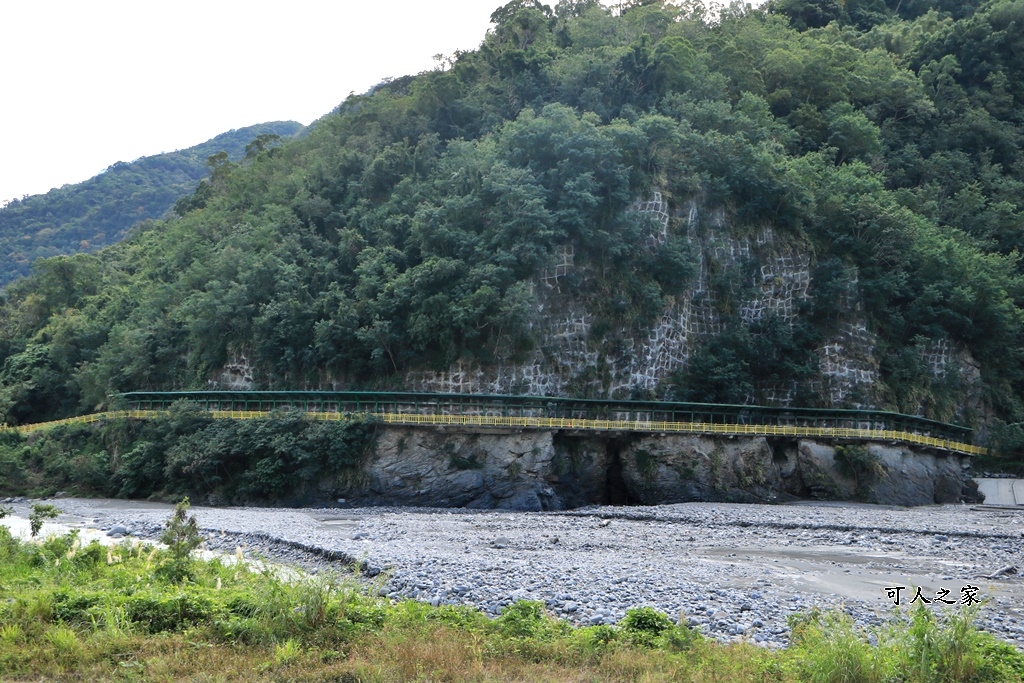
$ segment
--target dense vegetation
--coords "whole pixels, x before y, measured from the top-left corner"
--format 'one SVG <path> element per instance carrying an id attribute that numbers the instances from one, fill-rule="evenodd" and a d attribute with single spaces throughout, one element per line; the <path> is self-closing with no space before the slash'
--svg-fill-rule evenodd
<path id="1" fill-rule="evenodd" d="M 360 467 L 371 446 L 375 431 L 374 421 L 360 416 L 334 422 L 311 422 L 298 411 L 278 411 L 258 420 L 214 420 L 198 407 L 183 403 L 175 405 L 167 416 L 151 420 L 118 419 L 107 421 L 101 429 L 93 425 L 68 425 L 25 436 L 13 431 L 0 433 L 0 495 L 51 495 L 59 491 L 82 496 L 176 499 L 184 495 L 227 503 L 293 503 L 298 501 L 333 500 L 363 481 Z"/>
<path id="2" fill-rule="evenodd" d="M 95 542 L 83 546 L 75 534 L 47 537 L 40 542 L 18 541 L 0 524 L 0 678 L 7 680 L 81 680 L 182 681 L 186 680 L 393 681 L 429 680 L 450 681 L 769 681 L 953 683 L 1004 683 L 1024 678 L 1024 658 L 1017 650 L 972 627 L 970 610 L 940 621 L 925 607 L 870 635 L 856 631 L 846 614 L 810 614 L 794 618 L 790 649 L 777 651 L 746 644 L 719 645 L 651 608 L 632 609 L 618 625 L 576 628 L 547 616 L 541 603 L 519 602 L 509 605 L 495 621 L 468 607 L 444 605 L 437 607 L 411 601 L 393 603 L 351 578 L 329 574 L 298 578 L 246 563 L 193 560 L 187 552 L 201 540 L 185 506 L 179 506 L 162 536 L 169 548 L 160 550 L 132 541 L 108 549 Z"/>
<path id="3" fill-rule="evenodd" d="M 811 297 L 793 326 L 768 319 L 746 326 L 734 308 L 752 281 L 744 269 L 714 274 L 726 330 L 695 354 L 691 368 L 659 393 L 700 400 L 736 400 L 768 383 L 813 380 L 815 348 L 854 301 L 877 333 L 884 407 L 949 419 L 963 387 L 934 385 L 919 351 L 931 340 L 948 338 L 968 349 L 979 363 L 986 405 L 1009 424 L 1024 420 L 1023 269 L 1016 250 L 1023 232 L 1024 0 L 973 2 L 861 0 L 839 3 L 780 0 L 764 9 L 732 9 L 710 18 L 696 5 L 637 0 L 608 10 L 593 0 L 562 0 L 553 9 L 530 0 L 515 0 L 493 13 L 494 26 L 478 50 L 453 55 L 432 72 L 383 83 L 368 94 L 351 97 L 298 140 L 256 152 L 238 163 L 220 159 L 202 190 L 178 205 L 179 217 L 150 225 L 100 253 L 43 260 L 29 277 L 10 285 L 0 306 L 0 418 L 24 423 L 96 409 L 122 390 L 203 388 L 227 362 L 243 356 L 255 369 L 258 388 L 401 386 L 407 371 L 465 360 L 484 364 L 516 358 L 545 343 L 534 323 L 537 273 L 554 263 L 559 247 L 573 246 L 578 268 L 564 283 L 594 316 L 591 340 L 609 350 L 625 335 L 643 333 L 695 277 L 694 247 L 676 223 L 658 247 L 645 244 L 649 226 L 628 205 L 657 187 L 677 204 L 694 197 L 725 211 L 730 231 L 741 235 L 765 224 L 814 254 Z M 825 398 L 805 391 L 801 403 L 819 405 Z"/>
<path id="4" fill-rule="evenodd" d="M 260 136 L 293 137 L 303 126 L 294 122 L 273 122 L 230 131 L 191 148 L 114 164 L 100 174 L 84 182 L 56 188 L 43 195 L 27 196 L 0 208 L 0 287 L 29 272 L 30 265 L 38 258 L 92 251 L 119 241 L 135 223 L 164 217 L 181 198 L 193 193 L 198 183 L 208 175 L 208 161 L 221 153 L 234 162 L 243 159 L 248 145 Z"/>

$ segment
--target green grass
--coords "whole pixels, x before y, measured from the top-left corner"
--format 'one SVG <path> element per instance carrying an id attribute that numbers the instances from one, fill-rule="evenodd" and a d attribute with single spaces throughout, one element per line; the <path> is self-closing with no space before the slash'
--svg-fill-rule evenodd
<path id="1" fill-rule="evenodd" d="M 845 614 L 813 612 L 794 620 L 792 646 L 783 650 L 717 643 L 649 608 L 633 610 L 619 625 L 578 628 L 550 617 L 539 602 L 519 602 L 494 620 L 471 608 L 388 601 L 351 575 L 323 575 L 290 582 L 271 572 L 219 561 L 194 561 L 182 581 L 160 568 L 175 559 L 167 552 L 128 542 L 110 549 L 95 543 L 82 546 L 74 534 L 37 541 L 18 541 L 0 525 L 0 680 L 239 681 L 616 681 L 900 682 L 911 683 L 969 681 L 980 683 L 1024 680 L 1024 656 L 973 627 L 971 611 L 959 612 L 943 622 L 921 609 L 872 634 L 859 633 Z"/>

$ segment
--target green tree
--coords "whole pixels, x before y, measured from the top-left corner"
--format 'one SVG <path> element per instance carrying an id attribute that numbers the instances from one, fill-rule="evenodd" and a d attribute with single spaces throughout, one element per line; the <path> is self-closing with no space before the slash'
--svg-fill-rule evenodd
<path id="1" fill-rule="evenodd" d="M 176 505 L 174 511 L 165 523 L 165 528 L 159 538 L 160 542 L 166 545 L 169 557 L 158 569 L 158 573 L 171 582 L 178 583 L 193 578 L 193 565 L 192 554 L 203 542 L 196 517 L 189 514 L 190 505 L 187 496 Z"/>
<path id="2" fill-rule="evenodd" d="M 30 528 L 30 533 L 32 537 L 37 537 L 46 519 L 56 519 L 62 511 L 58 508 L 50 504 L 46 504 L 36 503 L 31 506 L 31 511 L 29 516 Z"/>

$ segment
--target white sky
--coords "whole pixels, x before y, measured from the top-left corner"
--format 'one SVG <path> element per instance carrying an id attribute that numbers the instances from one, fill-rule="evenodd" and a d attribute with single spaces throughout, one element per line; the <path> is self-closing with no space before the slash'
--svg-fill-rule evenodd
<path id="1" fill-rule="evenodd" d="M 277 3 L 254 0 L 0 0 L 0 202 L 88 179 L 114 163 L 192 146 L 231 129 L 274 120 L 295 120 L 306 125 L 330 111 L 351 92 L 362 93 L 381 80 L 434 68 L 433 55 L 478 47 L 489 25 L 489 15 L 505 0 L 293 0 Z"/>
<path id="2" fill-rule="evenodd" d="M 352 92 L 362 93 L 385 78 L 418 73 L 435 67 L 433 55 L 477 48 L 487 32 L 491 12 L 509 0 L 292 0 L 272 4 L 264 0 L 0 0 L 0 203 L 90 178 L 114 163 L 189 147 L 232 129 L 275 120 L 294 120 L 306 125 L 332 110 Z"/>

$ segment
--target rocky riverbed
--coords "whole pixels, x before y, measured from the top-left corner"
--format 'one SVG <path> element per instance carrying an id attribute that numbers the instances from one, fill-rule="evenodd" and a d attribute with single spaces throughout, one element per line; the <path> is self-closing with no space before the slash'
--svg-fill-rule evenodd
<path id="1" fill-rule="evenodd" d="M 240 545 L 247 554 L 319 571 L 356 561 L 388 597 L 475 606 L 493 615 L 520 598 L 544 602 L 551 613 L 579 624 L 615 623 L 631 607 L 652 606 L 721 640 L 746 639 L 766 645 L 784 645 L 788 638 L 787 616 L 817 607 L 844 609 L 862 626 L 877 625 L 893 615 L 896 586 L 901 610 L 909 610 L 918 587 L 934 612 L 949 612 L 968 599 L 986 600 L 980 614 L 982 627 L 1024 648 L 1024 514 L 1024 510 L 975 508 L 959 505 L 901 508 L 828 503 L 761 505 L 689 503 L 646 507 L 595 507 L 563 512 L 516 512 L 410 508 L 298 509 L 193 507 L 211 548 L 232 552 Z M 120 524 L 137 537 L 155 538 L 172 506 L 129 501 L 64 499 L 54 501 L 64 512 L 59 522 L 107 531 Z M 13 503 L 17 515 L 27 515 L 30 500 Z"/>

